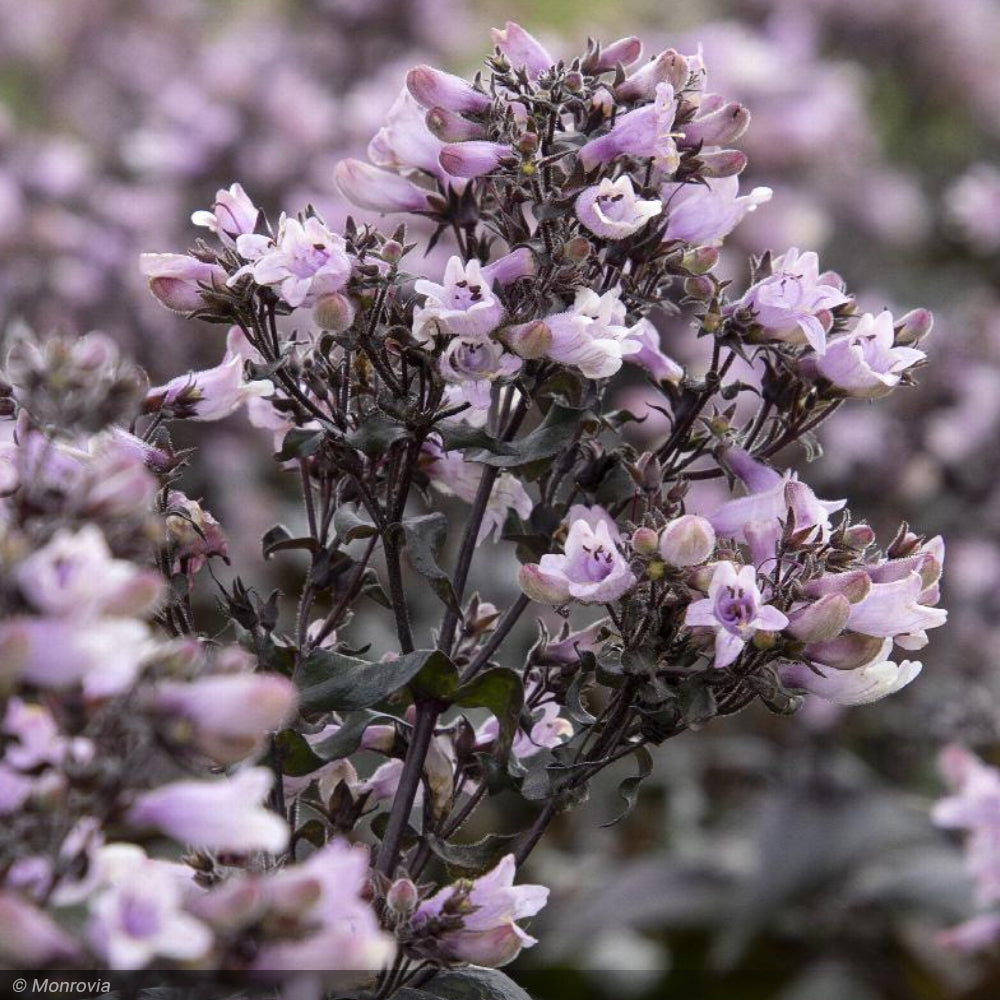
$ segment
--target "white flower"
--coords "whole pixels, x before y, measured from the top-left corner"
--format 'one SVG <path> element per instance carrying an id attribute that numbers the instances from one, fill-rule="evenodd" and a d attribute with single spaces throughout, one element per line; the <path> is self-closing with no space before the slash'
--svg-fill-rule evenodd
<path id="1" fill-rule="evenodd" d="M 638 231 L 652 218 L 660 214 L 662 207 L 662 201 L 639 199 L 634 191 L 631 180 L 626 174 L 613 181 L 606 177 L 597 185 L 586 188 L 577 198 L 575 205 L 577 216 L 585 227 L 597 236 L 612 240 L 620 240 Z"/>

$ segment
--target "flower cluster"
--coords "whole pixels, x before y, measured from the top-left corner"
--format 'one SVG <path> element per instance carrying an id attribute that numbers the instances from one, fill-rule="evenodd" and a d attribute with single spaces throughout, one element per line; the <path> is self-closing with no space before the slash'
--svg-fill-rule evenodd
<path id="1" fill-rule="evenodd" d="M 592 777 L 627 756 L 649 773 L 652 747 L 757 701 L 789 714 L 810 694 L 844 706 L 877 700 L 913 681 L 921 664 L 891 655 L 922 648 L 947 614 L 937 606 L 945 546 L 902 527 L 887 547 L 839 501 L 822 501 L 787 463 L 849 396 L 870 399 L 912 384 L 930 314 L 861 314 L 841 278 L 798 249 L 753 260 L 741 294 L 720 268 L 720 246 L 749 211 L 767 208 L 769 189 L 738 193 L 748 109 L 710 90 L 703 57 L 666 48 L 647 60 L 632 36 L 560 60 L 517 24 L 506 24 L 483 74 L 470 81 L 418 65 L 362 160 L 343 160 L 336 173 L 343 195 L 364 209 L 415 216 L 451 254 L 430 277 L 407 270 L 415 245 L 406 218 L 386 230 L 350 219 L 338 231 L 313 209 L 273 219 L 236 183 L 192 219 L 210 235 L 185 254 L 146 254 L 140 267 L 163 306 L 228 330 L 222 363 L 122 397 L 100 428 L 38 422 L 55 363 L 87 368 L 80 384 L 131 384 L 115 358 L 41 350 L 9 366 L 9 510 L 4 513 L 2 647 L 13 690 L 0 799 L 31 820 L 17 840 L 21 872 L 3 881 L 8 925 L 29 914 L 51 946 L 42 959 L 141 968 L 155 960 L 255 972 L 349 969 L 376 976 L 381 998 L 454 965 L 504 966 L 535 941 L 522 924 L 545 906 L 548 889 L 514 880 L 553 817 L 583 800 Z M 239 576 L 213 580 L 223 623 L 199 599 L 213 560 L 231 556 L 222 526 L 180 487 L 189 456 L 171 443 L 174 424 L 222 420 L 241 412 L 273 442 L 275 466 L 302 494 L 301 516 L 264 533 L 261 556 L 288 564 L 287 583 L 264 599 Z M 77 517 L 87 491 L 41 489 L 65 451 L 87 472 L 111 447 L 135 465 L 128 518 Z M 534 817 L 514 836 L 466 844 L 457 835 L 482 802 L 504 792 Z M 667 430 L 640 450 L 625 431 L 644 417 L 611 405 L 622 386 L 639 383 L 655 396 Z M 509 640 L 529 608 L 543 615 L 526 657 Z M 382 651 L 369 638 L 392 631 Z"/>

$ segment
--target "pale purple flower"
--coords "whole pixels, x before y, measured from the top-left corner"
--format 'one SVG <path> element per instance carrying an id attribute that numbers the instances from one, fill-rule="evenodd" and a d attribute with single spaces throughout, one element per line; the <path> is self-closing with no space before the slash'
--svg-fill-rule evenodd
<path id="1" fill-rule="evenodd" d="M 470 141 L 450 143 L 442 146 L 438 159 L 441 168 L 449 175 L 462 178 L 475 178 L 490 173 L 504 163 L 513 161 L 513 153 L 510 145 L 484 140 L 468 140 Z"/>
<path id="2" fill-rule="evenodd" d="M 829 340 L 825 354 L 815 360 L 816 371 L 852 398 L 873 398 L 887 394 L 900 382 L 903 373 L 926 357 L 924 351 L 904 346 L 895 347 L 894 319 L 888 310 L 875 315 L 866 312 L 851 331 Z"/>
<path id="3" fill-rule="evenodd" d="M 461 392 L 461 398 L 480 409 L 489 406 L 493 380 L 515 374 L 521 368 L 521 359 L 503 349 L 502 345 L 493 340 L 473 338 L 468 339 L 459 337 L 450 342 L 440 358 L 439 367 L 444 380 L 457 385 Z"/>
<path id="4" fill-rule="evenodd" d="M 628 339 L 639 344 L 641 349 L 625 356 L 625 360 L 646 370 L 657 381 L 679 382 L 683 376 L 684 370 L 680 365 L 662 351 L 660 332 L 651 321 L 643 317 L 628 332 Z"/>
<path id="5" fill-rule="evenodd" d="M 254 959 L 254 968 L 267 971 L 352 970 L 376 970 L 391 962 L 395 952 L 395 943 L 392 937 L 382 930 L 373 909 L 363 898 L 367 891 L 370 874 L 367 848 L 336 839 L 314 852 L 303 862 L 268 875 L 261 886 L 266 898 L 278 903 L 287 897 L 292 905 L 283 907 L 287 912 L 286 921 L 293 917 L 303 922 L 306 928 L 284 940 L 268 941 Z"/>
<path id="6" fill-rule="evenodd" d="M 672 48 L 663 51 L 653 59 L 631 72 L 623 82 L 615 88 L 615 95 L 623 101 L 651 100 L 655 95 L 657 86 L 662 83 L 668 83 L 678 92 L 687 85 L 691 70 L 685 57 Z"/>
<path id="7" fill-rule="evenodd" d="M 424 444 L 422 466 L 428 476 L 431 486 L 445 495 L 453 495 L 471 504 L 475 499 L 484 470 L 482 465 L 469 461 L 458 451 L 444 451 L 433 437 Z M 478 542 L 485 541 L 492 533 L 495 541 L 499 540 L 510 510 L 523 519 L 529 518 L 533 503 L 522 482 L 510 473 L 502 471 L 497 477 L 479 530 Z"/>
<path id="8" fill-rule="evenodd" d="M 156 957 L 189 962 L 204 957 L 214 944 L 213 932 L 184 909 L 184 879 L 191 880 L 194 874 L 191 869 L 146 857 L 141 849 L 129 844 L 112 844 L 101 849 L 99 856 L 99 864 L 105 885 L 90 902 L 89 938 L 110 969 L 127 970 L 143 969 Z"/>
<path id="9" fill-rule="evenodd" d="M 544 321 L 553 339 L 547 355 L 559 363 L 576 367 L 588 378 L 604 378 L 614 374 L 621 368 L 623 357 L 642 351 L 642 344 L 631 336 L 634 329 L 626 326 L 626 309 L 619 297 L 620 291 L 616 288 L 599 295 L 590 288 L 579 288 L 572 309 L 546 317 Z"/>
<path id="10" fill-rule="evenodd" d="M 859 601 L 852 604 L 848 627 L 853 631 L 868 635 L 895 639 L 899 645 L 910 649 L 921 648 L 926 642 L 925 630 L 939 627 L 947 621 L 947 610 L 922 603 L 926 588 L 920 573 L 913 571 L 900 578 L 884 582 L 873 582 L 869 592 Z"/>
<path id="11" fill-rule="evenodd" d="M 662 207 L 662 201 L 639 198 L 633 188 L 631 179 L 625 174 L 615 180 L 603 178 L 599 184 L 584 189 L 576 199 L 575 206 L 577 217 L 588 230 L 599 237 L 611 240 L 621 240 L 641 229 L 651 219 L 660 214 Z"/>
<path id="12" fill-rule="evenodd" d="M 2 890 L 0 894 L 0 961 L 10 968 L 41 969 L 54 962 L 70 964 L 81 961 L 80 950 L 68 933 L 61 928 L 45 913 L 16 892 Z"/>
<path id="13" fill-rule="evenodd" d="M 830 515 L 843 508 L 847 501 L 819 501 L 812 489 L 797 479 L 793 472 L 780 473 L 738 448 L 730 448 L 725 453 L 724 463 L 740 477 L 749 491 L 748 495 L 725 502 L 709 519 L 717 534 L 742 540 L 750 545 L 754 562 L 758 565 L 774 556 L 775 547 L 790 509 L 796 531 L 812 528 L 820 540 L 827 540 L 830 532 Z"/>
<path id="14" fill-rule="evenodd" d="M 665 563 L 672 566 L 685 567 L 700 565 L 708 561 L 714 551 L 716 543 L 716 533 L 710 521 L 698 515 L 686 514 L 673 519 L 663 528 L 659 540 L 659 552 Z"/>
<path id="15" fill-rule="evenodd" d="M 846 706 L 853 706 L 872 703 L 897 692 L 914 680 L 923 668 L 920 662 L 904 660 L 898 664 L 887 659 L 884 649 L 874 661 L 852 669 L 839 669 L 817 665 L 813 667 L 797 662 L 782 662 L 779 667 L 779 673 L 784 685 L 803 690 L 831 703 Z"/>
<path id="16" fill-rule="evenodd" d="M 697 116 L 683 127 L 683 146 L 696 146 L 700 144 L 704 147 L 724 146 L 735 141 L 743 135 L 750 123 L 750 114 L 747 108 L 735 102 L 724 102 L 716 95 L 708 95 L 703 98 Z"/>
<path id="17" fill-rule="evenodd" d="M 525 760 L 548 748 L 559 746 L 573 735 L 574 727 L 569 720 L 561 717 L 559 705 L 553 700 L 545 700 L 535 706 L 531 713 L 531 725 L 529 729 L 518 728 L 511 747 L 511 753 L 519 760 Z M 493 715 L 476 729 L 476 745 L 487 746 L 495 742 L 499 735 L 499 721 Z"/>
<path id="18" fill-rule="evenodd" d="M 288 679 L 276 674 L 235 673 L 205 676 L 189 682 L 166 682 L 158 685 L 151 697 L 155 710 L 171 719 L 181 721 L 191 727 L 190 740 L 216 761 L 225 764 L 234 763 L 254 753 L 269 733 L 282 726 L 293 714 L 297 701 L 297 689 Z"/>
<path id="19" fill-rule="evenodd" d="M 673 86 L 664 82 L 657 85 L 653 102 L 623 115 L 608 133 L 591 140 L 580 149 L 579 156 L 584 169 L 589 172 L 601 164 L 620 156 L 627 155 L 652 160 L 655 167 L 665 174 L 673 174 L 679 164 L 679 154 L 676 144 L 677 133 L 673 131 L 677 107 Z"/>
<path id="20" fill-rule="evenodd" d="M 344 159 L 337 164 L 334 172 L 337 186 L 345 198 L 356 206 L 378 212 L 425 212 L 430 208 L 429 193 L 400 175 L 357 159 Z"/>
<path id="21" fill-rule="evenodd" d="M 413 924 L 418 927 L 443 915 L 454 913 L 461 916 L 461 929 L 443 933 L 436 942 L 447 960 L 490 967 L 499 967 L 512 961 L 524 947 L 531 947 L 537 941 L 519 927 L 516 921 L 536 914 L 546 905 L 549 889 L 539 885 L 513 886 L 516 864 L 514 855 L 506 855 L 493 870 L 470 883 L 460 882 L 446 887 L 419 905 L 413 917 Z"/>
<path id="22" fill-rule="evenodd" d="M 250 398 L 270 396 L 274 390 L 274 384 L 268 379 L 246 381 L 243 361 L 240 357 L 227 355 L 220 364 L 215 367 L 178 376 L 163 385 L 151 388 L 146 396 L 148 405 L 174 407 L 182 417 L 197 421 L 212 421 L 221 419 L 232 414 Z"/>
<path id="23" fill-rule="evenodd" d="M 219 523 L 211 513 L 203 508 L 201 504 L 177 490 L 170 490 L 167 497 L 169 512 L 165 520 L 168 538 L 173 546 L 174 572 L 186 572 L 191 579 L 211 557 L 228 558 L 228 546 L 226 538 Z"/>
<path id="24" fill-rule="evenodd" d="M 634 63 L 641 57 L 643 48 L 640 38 L 634 36 L 626 36 L 601 47 L 599 55 L 593 66 L 594 72 L 598 73 L 613 70 L 620 62 L 624 68 Z"/>
<path id="25" fill-rule="evenodd" d="M 752 566 L 744 566 L 738 569 L 732 562 L 722 561 L 715 566 L 706 599 L 693 602 L 687 609 L 684 622 L 688 627 L 712 627 L 716 632 L 714 665 L 718 668 L 728 666 L 740 655 L 744 646 L 758 630 L 775 632 L 784 629 L 788 623 L 787 617 L 779 609 L 765 603 L 756 581 L 756 569 Z"/>
<path id="26" fill-rule="evenodd" d="M 288 825 L 265 805 L 273 780 L 273 773 L 265 768 L 256 767 L 243 770 L 229 777 L 209 781 L 183 780 L 167 784 L 138 796 L 127 815 L 127 820 L 133 827 L 157 829 L 180 842 L 205 849 L 241 852 L 257 851 L 280 852 L 287 846 L 289 835 Z"/>
<path id="27" fill-rule="evenodd" d="M 827 348 L 827 328 L 821 318 L 822 314 L 848 302 L 850 298 L 832 278 L 819 273 L 818 256 L 813 252 L 802 253 L 793 248 L 772 261 L 772 274 L 754 284 L 736 304 L 736 308 L 752 309 L 755 322 L 761 327 L 768 338 L 791 343 L 808 343 L 817 354 L 824 355 Z"/>
<path id="28" fill-rule="evenodd" d="M 438 107 L 457 113 L 480 113 L 491 107 L 492 101 L 488 95 L 477 90 L 464 79 L 427 65 L 419 65 L 408 72 L 406 79 L 406 87 L 419 104 L 428 110 Z"/>
<path id="29" fill-rule="evenodd" d="M 16 578 L 23 594 L 36 609 L 45 614 L 83 619 L 104 615 L 142 616 L 150 611 L 160 599 L 164 583 L 157 572 L 144 570 L 126 560 L 114 559 L 100 528 L 88 523 L 75 532 L 63 529 L 56 533 L 50 542 L 24 559 L 17 568 Z"/>
<path id="30" fill-rule="evenodd" d="M 522 568 L 519 580 L 522 590 L 530 597 L 543 603 L 559 604 L 571 599 L 586 604 L 598 604 L 616 601 L 635 585 L 636 579 L 620 546 L 620 535 L 616 526 L 602 507 L 572 506 L 567 516 L 569 528 L 562 555 L 550 553 L 542 556 L 538 564 L 526 564 Z"/>
<path id="31" fill-rule="evenodd" d="M 217 264 L 202 262 L 191 256 L 171 253 L 143 253 L 140 258 L 140 272 L 147 278 L 150 290 L 159 301 L 170 310 L 181 313 L 189 313 L 199 309 L 204 305 L 202 289 L 221 288 L 225 286 L 228 276 L 223 268 Z"/>
<path id="32" fill-rule="evenodd" d="M 984 907 L 1000 902 L 1000 771 L 986 764 L 963 747 L 952 745 L 941 752 L 939 767 L 953 793 L 934 804 L 931 816 L 936 825 L 949 829 L 959 829 L 967 832 L 966 851 L 966 868 L 974 880 L 977 903 Z"/>
<path id="33" fill-rule="evenodd" d="M 251 262 L 237 270 L 228 280 L 230 286 L 245 274 L 250 274 L 257 284 L 274 287 L 288 305 L 294 308 L 304 305 L 311 306 L 322 296 L 341 290 L 350 278 L 351 262 L 346 252 L 346 243 L 342 237 L 331 232 L 319 218 L 310 215 L 304 222 L 282 214 L 277 235 L 274 239 L 264 235 L 246 234 L 237 237 L 236 246 L 241 256 Z"/>
<path id="34" fill-rule="evenodd" d="M 452 180 L 452 175 L 438 161 L 444 143 L 431 132 L 426 123 L 426 111 L 405 87 L 388 112 L 384 123 L 369 144 L 367 152 L 372 163 L 381 168 L 400 171 L 417 168 L 431 174 L 446 185 Z"/>
<path id="35" fill-rule="evenodd" d="M 21 771 L 31 771 L 43 765 L 57 766 L 68 760 L 84 763 L 92 758 L 94 750 L 92 742 L 82 737 L 71 739 L 63 736 L 52 715 L 43 705 L 29 703 L 15 697 L 9 700 L 0 730 L 14 740 L 5 747 L 4 763 Z"/>
<path id="36" fill-rule="evenodd" d="M 535 79 L 554 65 L 555 60 L 538 40 L 516 22 L 508 21 L 503 29 L 490 29 L 494 43 L 506 57 L 513 68 L 525 70 L 529 78 Z"/>
<path id="37" fill-rule="evenodd" d="M 191 217 L 192 223 L 198 226 L 205 227 L 217 235 L 225 245 L 235 249 L 237 237 L 255 232 L 260 211 L 252 201 L 239 183 L 234 183 L 227 189 L 218 190 L 211 210 L 196 211 Z"/>
<path id="38" fill-rule="evenodd" d="M 742 220 L 744 216 L 771 199 L 773 191 L 767 187 L 754 187 L 749 195 L 739 196 L 739 179 L 736 175 L 718 178 L 708 178 L 702 183 L 666 183 L 659 189 L 668 219 L 664 240 L 679 240 L 694 246 L 719 245 Z"/>
<path id="39" fill-rule="evenodd" d="M 96 699 L 114 696 L 129 688 L 145 664 L 157 649 L 150 630 L 144 623 L 124 618 L 100 618 L 84 621 L 72 619 L 12 618 L 0 624 L 0 670 L 4 676 L 18 676 L 29 683 L 46 688 L 59 688 L 81 683 L 86 697 Z"/>
<path id="40" fill-rule="evenodd" d="M 491 289 L 488 277 L 482 273 L 481 265 L 475 259 L 465 264 L 459 256 L 452 256 L 447 263 L 442 285 L 426 279 L 417 280 L 414 287 L 417 294 L 425 297 L 425 303 L 414 311 L 413 336 L 421 343 L 429 343 L 436 334 L 447 334 L 469 338 L 484 338 L 498 326 L 503 316 L 504 308 Z"/>

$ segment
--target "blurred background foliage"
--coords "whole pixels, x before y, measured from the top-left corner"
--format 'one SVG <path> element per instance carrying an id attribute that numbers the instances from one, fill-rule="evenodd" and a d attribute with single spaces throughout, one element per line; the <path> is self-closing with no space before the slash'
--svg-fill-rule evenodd
<path id="1" fill-rule="evenodd" d="M 558 823 L 531 863 L 531 878 L 553 886 L 552 902 L 533 929 L 542 944 L 523 954 L 515 973 L 536 997 L 708 1000 L 987 1000 L 1000 994 L 1000 965 L 993 956 L 960 956 L 938 945 L 935 935 L 975 909 L 959 845 L 930 826 L 928 807 L 941 790 L 934 759 L 941 746 L 956 740 L 1000 761 L 1000 495 L 996 467 L 1000 438 L 1000 98 L 1000 6 L 993 0 L 752 0 L 746 3 L 573 0 L 238 0 L 0 0 L 0 322 L 109 331 L 160 376 L 216 359 L 223 347 L 217 332 L 170 320 L 147 296 L 134 261 L 140 250 L 182 250 L 194 237 L 187 215 L 236 178 L 270 211 L 314 203 L 336 224 L 346 213 L 332 185 L 332 164 L 363 149 L 414 63 L 433 60 L 458 70 L 473 69 L 489 45 L 487 27 L 515 18 L 561 53 L 578 52 L 587 36 L 643 35 L 647 51 L 705 48 L 712 88 L 748 104 L 752 112 L 745 186 L 768 184 L 776 196 L 739 230 L 727 265 L 736 281 L 746 278 L 745 254 L 795 245 L 820 251 L 824 266 L 840 270 L 867 308 L 928 306 L 938 315 L 922 385 L 884 404 L 847 406 L 824 431 L 825 456 L 808 471 L 809 481 L 823 497 L 844 496 L 884 534 L 905 519 L 948 543 L 944 601 L 952 618 L 923 653 L 924 673 L 906 693 L 848 713 L 809 703 L 792 721 L 774 718 L 758 707 L 666 745 L 632 815 L 617 825 L 617 787 L 629 765 L 592 788 L 589 803 Z M 203 497 L 230 532 L 234 574 L 252 566 L 261 530 L 302 516 L 277 488 L 265 440 L 233 421 L 200 438 L 188 493 Z M 496 581 L 515 578 L 512 556 L 499 551 L 483 594 L 498 605 L 512 596 Z M 351 627 L 378 647 L 385 620 L 375 611 Z M 261 591 L 283 584 L 280 559 L 249 578 Z M 469 839 L 511 820 L 499 811 L 470 823 Z M 698 365 L 680 328 L 667 350 Z"/>

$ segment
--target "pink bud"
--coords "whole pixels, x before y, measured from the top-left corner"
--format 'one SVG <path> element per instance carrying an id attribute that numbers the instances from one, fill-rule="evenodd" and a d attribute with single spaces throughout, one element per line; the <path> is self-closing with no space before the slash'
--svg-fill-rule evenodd
<path id="1" fill-rule="evenodd" d="M 683 567 L 700 565 L 710 558 L 715 548 L 716 534 L 710 522 L 705 518 L 695 515 L 684 515 L 669 522 L 660 535 L 660 553 L 665 562 L 674 566 Z"/>
<path id="2" fill-rule="evenodd" d="M 865 571 L 860 569 L 836 574 L 830 574 L 816 578 L 805 585 L 804 590 L 807 597 L 815 598 L 834 593 L 844 595 L 850 603 L 855 604 L 861 601 L 870 593 L 872 586 L 871 578 Z"/>
<path id="3" fill-rule="evenodd" d="M 389 908 L 398 915 L 407 915 L 415 909 L 419 901 L 419 893 L 415 884 L 409 878 L 400 878 L 393 883 L 387 894 L 386 901 Z"/>
<path id="4" fill-rule="evenodd" d="M 353 323 L 355 315 L 355 308 L 349 299 L 341 293 L 335 292 L 323 296 L 318 299 L 313 310 L 313 315 L 319 327 L 339 333 L 349 329 Z"/>
<path id="5" fill-rule="evenodd" d="M 543 604 L 557 605 L 565 603 L 570 597 L 569 591 L 564 581 L 541 570 L 537 564 L 525 564 L 520 568 L 518 580 L 520 588 L 530 599 Z"/>
<path id="6" fill-rule="evenodd" d="M 503 29 L 491 29 L 493 41 L 515 69 L 524 68 L 529 77 L 535 78 L 553 66 L 555 60 L 538 40 L 516 22 L 508 21 Z"/>
<path id="7" fill-rule="evenodd" d="M 742 172 L 747 163 L 747 156 L 740 151 L 729 149 L 699 153 L 699 158 L 703 164 L 702 175 L 706 177 L 718 178 L 736 175 Z"/>
<path id="8" fill-rule="evenodd" d="M 614 70 L 619 62 L 624 66 L 628 66 L 640 59 L 642 52 L 642 44 L 639 38 L 632 36 L 628 36 L 610 43 L 601 49 L 598 57 L 593 63 L 586 66 L 587 71 L 597 73 Z"/>
<path id="9" fill-rule="evenodd" d="M 898 320 L 896 327 L 896 345 L 917 344 L 932 331 L 934 319 L 933 313 L 926 309 L 918 308 L 908 312 Z"/>
<path id="10" fill-rule="evenodd" d="M 615 89 L 616 96 L 623 102 L 653 99 L 657 85 L 664 82 L 672 85 L 675 91 L 681 90 L 687 83 L 690 73 L 687 60 L 673 49 L 668 49 L 633 73 L 620 85 Z"/>
<path id="11" fill-rule="evenodd" d="M 682 266 L 695 275 L 705 274 L 713 269 L 717 264 L 720 256 L 719 249 L 713 246 L 699 246 L 686 252 L 682 259 Z"/>
<path id="12" fill-rule="evenodd" d="M 695 119 L 684 127 L 685 140 L 690 144 L 701 143 L 706 146 L 717 146 L 726 145 L 738 139 L 746 130 L 750 123 L 750 113 L 744 106 L 732 102 L 711 113 Z"/>
<path id="13" fill-rule="evenodd" d="M 808 642 L 820 642 L 835 638 L 847 625 L 851 606 L 847 598 L 840 594 L 828 594 L 811 604 L 790 613 L 787 631 L 796 638 Z"/>
<path id="14" fill-rule="evenodd" d="M 420 65 L 409 71 L 406 78 L 406 86 L 412 96 L 425 108 L 443 108 L 450 111 L 462 113 L 482 113 L 490 107 L 492 102 L 489 96 L 478 91 L 464 79 L 426 65 Z"/>
<path id="15" fill-rule="evenodd" d="M 503 161 L 512 159 L 512 152 L 509 145 L 480 140 L 470 141 L 445 145 L 441 150 L 439 156 L 439 163 L 447 173 L 455 177 L 472 178 L 487 174 L 496 169 Z"/>
<path id="16" fill-rule="evenodd" d="M 481 268 L 481 275 L 489 284 L 498 283 L 505 286 L 510 284 L 519 278 L 531 276 L 537 272 L 537 266 L 534 253 L 527 247 L 518 247 L 489 264 Z"/>
<path id="17" fill-rule="evenodd" d="M 529 322 L 508 327 L 501 331 L 500 338 L 510 351 L 522 358 L 529 359 L 537 359 L 545 356 L 553 344 L 551 330 L 543 321 L 535 320 Z"/>
<path id="18" fill-rule="evenodd" d="M 442 107 L 434 107 L 426 114 L 426 125 L 433 135 L 443 142 L 459 142 L 473 140 L 484 139 L 487 134 L 486 129 L 481 125 L 470 121 L 459 114 Z"/>
<path id="19" fill-rule="evenodd" d="M 880 654 L 885 642 L 882 638 L 848 632 L 829 640 L 809 644 L 805 649 L 805 654 L 808 659 L 827 667 L 838 670 L 855 670 L 875 660 Z"/>
<path id="20" fill-rule="evenodd" d="M 428 193 L 403 177 L 356 159 L 348 159 L 338 163 L 335 169 L 335 180 L 342 194 L 356 206 L 379 212 L 421 212 L 429 209 Z"/>
<path id="21" fill-rule="evenodd" d="M 843 534 L 845 544 L 853 548 L 861 550 L 874 543 L 876 536 L 874 531 L 869 525 L 862 523 L 849 526 Z"/>
<path id="22" fill-rule="evenodd" d="M 205 263 L 187 255 L 146 253 L 141 255 L 140 262 L 141 273 L 147 277 L 151 292 L 167 308 L 178 313 L 189 313 L 201 308 L 204 304 L 201 292 L 203 286 L 224 288 L 228 276 L 223 268 L 215 264 Z"/>
<path id="23" fill-rule="evenodd" d="M 645 556 L 649 556 L 655 554 L 658 548 L 659 539 L 656 531 L 648 527 L 639 527 L 633 533 L 631 539 L 631 544 L 634 551 L 639 554 Z"/>

